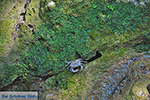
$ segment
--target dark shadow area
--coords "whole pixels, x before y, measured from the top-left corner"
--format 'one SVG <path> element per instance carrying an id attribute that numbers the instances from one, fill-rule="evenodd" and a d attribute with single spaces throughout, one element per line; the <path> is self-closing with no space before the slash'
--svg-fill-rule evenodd
<path id="1" fill-rule="evenodd" d="M 150 84 L 146 87 L 150 95 Z"/>
<path id="2" fill-rule="evenodd" d="M 31 2 L 31 0 L 27 0 L 25 5 L 24 6 L 25 10 Z"/>
<path id="3" fill-rule="evenodd" d="M 20 13 L 20 16 L 25 16 L 26 15 L 26 11 L 25 13 Z"/>
<path id="4" fill-rule="evenodd" d="M 75 32 L 71 32 L 71 34 L 75 35 Z"/>
<path id="5" fill-rule="evenodd" d="M 37 39 L 40 41 L 41 39 L 41 41 L 45 41 L 45 39 L 41 36 Z"/>
<path id="6" fill-rule="evenodd" d="M 35 9 L 33 7 L 32 9 L 35 14 Z"/>
<path id="7" fill-rule="evenodd" d="M 96 50 L 96 55 L 88 60 L 87 61 L 88 63 L 101 57 L 103 55 L 97 51 Z"/>
<path id="8" fill-rule="evenodd" d="M 31 28 L 33 28 L 33 25 L 29 24 L 27 25 Z"/>
<path id="9" fill-rule="evenodd" d="M 34 28 L 32 31 L 33 36 L 35 33 Z"/>
<path id="10" fill-rule="evenodd" d="M 75 70 L 79 69 L 78 68 L 77 66 L 76 68 L 72 68 Z"/>
<path id="11" fill-rule="evenodd" d="M 92 40 L 96 40 L 91 36 L 90 34 L 90 39 Z"/>
<path id="12" fill-rule="evenodd" d="M 82 58 L 80 54 L 79 54 L 77 51 L 75 55 L 76 57 L 77 58 Z"/>

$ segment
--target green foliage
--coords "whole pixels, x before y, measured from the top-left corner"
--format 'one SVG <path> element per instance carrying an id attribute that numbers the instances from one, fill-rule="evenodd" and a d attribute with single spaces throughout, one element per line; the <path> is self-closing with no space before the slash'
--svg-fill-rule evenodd
<path id="1" fill-rule="evenodd" d="M 0 44 L 2 44 L 8 40 L 6 37 L 6 34 L 1 35 L 3 34 L 0 32 Z"/>
<path id="2" fill-rule="evenodd" d="M 9 30 L 8 26 L 10 26 L 11 22 L 7 21 L 2 19 L 1 21 L 0 19 L 0 45 L 3 45 L 7 42 L 9 42 L 7 41 L 11 39 L 11 37 L 9 33 L 11 31 L 13 31 L 11 29 Z"/>
<path id="3" fill-rule="evenodd" d="M 78 29 L 82 27 L 82 22 L 81 22 L 73 17 L 68 16 L 64 15 L 65 16 L 59 16 L 59 14 L 62 14 L 57 10 L 50 13 L 48 13 L 49 17 L 48 21 L 52 23 L 47 23 L 45 22 L 40 25 L 38 30 L 36 34 L 35 35 L 35 40 L 36 40 L 35 44 L 31 44 L 22 56 L 23 56 L 25 60 L 21 60 L 25 62 L 25 64 L 29 65 L 30 70 L 29 68 L 31 74 L 33 75 L 37 75 L 44 76 L 48 74 L 46 72 L 53 70 L 54 75 L 60 71 L 64 70 L 65 60 L 71 60 L 75 58 L 75 52 L 77 52 L 81 54 L 81 56 L 83 56 L 89 53 L 88 49 L 85 45 L 88 40 L 88 34 L 85 30 L 81 29 Z M 58 25 L 56 24 L 58 24 L 64 25 L 58 28 L 52 26 L 54 25 Z M 75 22 L 78 24 L 73 24 L 73 22 Z M 67 19 L 70 18 L 70 20 Z M 49 48 L 49 50 L 46 49 Z"/>
<path id="4" fill-rule="evenodd" d="M 112 5 L 108 5 L 107 7 L 112 10 L 114 10 L 116 8 Z"/>
<path id="5" fill-rule="evenodd" d="M 22 55 L 23 59 L 22 57 L 21 60 L 25 65 L 28 65 L 29 71 L 30 74 L 33 75 L 38 75 L 43 76 L 47 75 L 47 70 L 51 70 L 52 69 L 51 67 L 52 65 L 50 64 L 54 62 L 50 62 L 49 59 L 49 53 L 45 47 L 44 44 L 43 44 L 39 42 L 38 42 L 35 44 L 30 45 Z"/>
<path id="6" fill-rule="evenodd" d="M 144 37 L 143 38 L 143 42 L 142 43 L 137 45 L 134 47 L 133 47 L 136 52 L 140 53 L 145 52 L 146 53 L 150 53 L 150 33 L 148 32 L 146 32 Z"/>
<path id="7" fill-rule="evenodd" d="M 68 75 L 63 75 L 67 73 L 62 73 L 60 74 L 56 75 L 58 76 L 53 76 L 50 78 L 49 78 L 45 81 L 45 85 L 46 85 L 45 89 L 50 90 L 48 89 L 56 86 L 59 86 L 61 88 L 67 88 L 67 83 Z"/>
<path id="8" fill-rule="evenodd" d="M 135 30 L 135 26 L 138 25 L 145 23 L 147 19 L 147 17 L 144 17 L 144 15 L 146 12 L 147 7 L 143 8 L 138 7 L 140 6 L 135 7 L 134 5 L 130 4 L 131 3 L 126 4 L 122 2 L 119 3 L 112 6 L 111 5 L 106 8 L 105 12 L 103 14 L 107 15 L 106 19 L 105 17 L 106 25 L 106 26 L 110 28 L 112 31 L 113 32 L 117 32 L 117 34 L 127 33 L 125 32 L 129 31 L 133 31 Z M 113 10 L 108 10 L 111 9 Z"/>
<path id="9" fill-rule="evenodd" d="M 75 53 L 77 52 L 84 58 L 90 53 L 89 46 L 86 45 L 89 39 L 89 34 L 94 33 L 100 34 L 101 32 L 105 30 L 104 26 L 110 28 L 112 31 L 112 33 L 116 32 L 119 34 L 125 33 L 125 32 L 134 30 L 136 25 L 144 23 L 147 19 L 142 17 L 144 16 L 146 10 L 139 7 L 135 7 L 130 4 L 126 4 L 122 2 L 114 4 L 114 1 L 107 5 L 102 4 L 101 1 L 95 0 L 92 2 L 84 5 L 84 1 L 75 3 L 71 3 L 66 7 L 58 2 L 56 2 L 56 7 L 50 9 L 44 8 L 48 2 L 43 2 L 46 0 L 41 0 L 41 4 L 40 15 L 41 19 L 43 19 L 43 23 L 39 27 L 37 31 L 34 36 L 34 43 L 30 44 L 22 54 L 18 64 L 13 65 L 4 66 L 5 70 L 3 76 L 7 80 L 12 81 L 14 75 L 22 76 L 24 77 L 27 73 L 34 76 L 38 75 L 39 76 L 46 76 L 51 70 L 53 75 L 57 75 L 47 81 L 48 86 L 53 87 L 57 81 L 60 87 L 66 87 L 67 81 L 67 73 L 61 73 L 65 68 L 65 60 L 69 61 L 76 59 Z M 104 15 L 104 18 L 103 18 L 99 15 Z M 11 68 L 12 72 L 8 69 Z M 11 76 L 9 77 L 6 78 L 6 76 Z M 76 14 L 76 16 L 73 15 Z"/>
<path id="10" fill-rule="evenodd" d="M 42 61 L 46 61 L 43 63 L 49 63 L 48 66 L 45 65 L 43 66 L 39 64 L 37 65 L 33 63 L 38 60 L 32 60 L 32 62 L 38 70 L 37 71 L 39 75 L 45 75 L 44 73 L 49 70 L 53 70 L 53 73 L 58 73 L 63 70 L 64 70 L 64 64 L 65 66 L 64 60 L 70 60 L 75 59 L 75 52 L 77 52 L 83 57 L 85 57 L 89 52 L 89 47 L 85 45 L 88 41 L 89 37 L 89 33 L 94 32 L 92 31 L 99 33 L 104 30 L 103 24 L 104 24 L 114 32 L 116 32 L 119 34 L 125 33 L 129 30 L 134 30 L 136 25 L 146 21 L 146 19 L 142 18 L 146 10 L 139 7 L 134 7 L 134 6 L 130 4 L 126 4 L 122 2 L 118 3 L 119 4 L 114 4 L 114 2 L 111 2 L 111 4 L 104 6 L 100 1 L 96 1 L 94 2 L 90 2 L 92 3 L 86 5 L 85 9 L 87 9 L 85 12 L 80 14 L 78 6 L 80 6 L 80 12 L 82 12 L 83 8 L 79 4 L 83 5 L 83 1 L 75 5 L 78 5 L 74 7 L 75 3 L 70 3 L 68 6 L 73 9 L 67 13 L 64 11 L 64 6 L 59 4 L 58 2 L 56 3 L 57 7 L 49 10 L 47 10 L 49 9 L 42 10 L 46 12 L 41 12 L 40 14 L 44 21 L 39 27 L 39 28 L 35 35 L 35 39 L 39 41 L 43 41 L 38 45 L 43 45 L 43 46 L 36 46 L 36 48 L 38 48 L 45 53 L 44 57 L 50 58 Z M 53 82 L 58 81 L 58 84 L 62 84 L 59 86 L 64 86 L 65 80 L 64 82 L 62 81 L 63 77 L 62 78 L 60 73 L 54 80 Z M 103 22 L 102 18 L 101 18 L 100 14 L 106 15 Z M 45 49 L 44 45 L 42 44 L 44 44 L 49 48 L 49 52 Z M 79 15 L 76 17 L 71 13 L 75 13 Z M 29 50 L 27 51 L 31 52 L 33 50 Z M 36 45 L 37 43 L 33 44 L 31 45 Z M 36 53 L 33 57 L 36 57 Z M 42 68 L 45 66 L 45 70 Z M 33 51 L 34 52 L 38 52 L 34 50 Z M 42 4 L 43 8 L 44 9 L 44 4 L 43 6 Z M 47 54 L 48 56 L 45 55 Z M 38 58 L 41 56 L 37 57 Z"/>
<path id="11" fill-rule="evenodd" d="M 49 78 L 45 81 L 45 86 L 44 84 L 45 88 L 45 89 L 49 90 L 49 88 L 54 87 L 56 83 L 56 76 L 53 76 Z"/>
<path id="12" fill-rule="evenodd" d="M 148 32 L 145 34 L 147 40 L 148 39 L 150 42 L 150 33 Z"/>
<path id="13" fill-rule="evenodd" d="M 149 52 L 150 48 L 150 44 L 147 44 L 143 43 L 141 44 L 140 44 L 135 47 L 134 46 L 135 51 L 140 53 L 143 52 Z"/>
<path id="14" fill-rule="evenodd" d="M 74 58 L 75 54 L 75 52 L 77 52 L 81 54 L 81 56 L 83 56 L 89 53 L 88 49 L 85 45 L 88 40 L 89 37 L 85 27 L 83 23 L 85 23 L 85 20 L 83 20 L 82 16 L 78 18 L 72 17 L 74 16 L 66 15 L 62 15 L 62 13 L 57 9 L 49 13 L 47 13 L 47 16 L 49 16 L 49 18 L 47 18 L 48 23 L 42 23 L 36 35 L 36 38 L 41 38 L 45 40 L 45 43 L 51 47 L 51 51 L 53 54 L 57 53 L 55 56 L 58 54 L 60 54 L 62 55 L 57 57 L 65 58 L 70 57 L 68 58 Z M 68 59 L 70 60 L 72 59 Z M 58 50 L 59 49 L 61 50 Z"/>
<path id="15" fill-rule="evenodd" d="M 1 0 L 0 3 L 1 3 L 0 6 L 0 11 L 2 9 L 7 0 Z"/>
<path id="16" fill-rule="evenodd" d="M 15 64 L 11 65 L 13 64 L 6 64 L 1 67 L 1 71 L 2 71 L 0 78 L 0 87 L 5 85 L 9 84 L 18 77 L 23 78 L 25 79 L 28 73 L 27 66 L 25 64 L 21 63 L 19 63 Z"/>
<path id="17" fill-rule="evenodd" d="M 29 74 L 33 75 L 44 76 L 48 75 L 48 71 L 53 71 L 53 74 L 56 74 L 65 69 L 65 60 L 69 61 L 75 59 L 76 59 L 75 53 L 77 52 L 82 56 L 86 56 L 89 52 L 88 47 L 86 47 L 86 43 L 87 43 L 89 37 L 85 27 L 83 23 L 85 22 L 82 17 L 76 18 L 72 16 L 68 15 L 64 15 L 59 9 L 53 9 L 53 11 L 48 12 L 44 15 L 48 16 L 45 21 L 39 27 L 35 35 L 35 43 L 30 45 L 22 55 L 22 57 L 20 61 L 24 63 L 26 65 L 28 65 L 29 73 Z M 49 83 L 53 86 L 57 80 L 59 86 L 62 87 L 66 87 L 66 81 L 64 80 L 64 76 L 66 76 L 60 73 L 53 79 L 54 80 Z M 91 21 L 88 22 L 92 25 Z M 93 28 L 95 26 L 93 26 L 89 28 Z M 92 17 L 89 17 L 89 21 L 90 19 Z"/>

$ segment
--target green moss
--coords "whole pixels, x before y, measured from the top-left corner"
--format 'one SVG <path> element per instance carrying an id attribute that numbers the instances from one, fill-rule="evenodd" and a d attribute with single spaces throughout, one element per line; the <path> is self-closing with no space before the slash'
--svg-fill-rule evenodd
<path id="1" fill-rule="evenodd" d="M 17 25 L 17 20 L 16 22 L 17 18 L 19 21 L 19 17 L 18 16 L 20 12 L 18 11 L 20 10 L 16 10 L 21 6 L 22 6 L 22 4 L 21 2 L 19 7 L 19 5 L 16 4 L 18 4 L 17 1 L 13 0 L 9 1 L 11 0 L 8 0 L 0 2 L 2 3 L 2 5 L 0 9 L 0 14 L 1 12 L 0 16 L 1 20 L 0 21 L 0 43 L 1 47 L 0 45 L 0 50 L 3 50 L 1 51 L 0 52 L 0 57 L 8 54 L 5 53 L 5 51 L 10 51 L 9 48 L 9 47 L 11 40 L 11 35 L 13 34 L 15 27 L 16 23 Z"/>
<path id="2" fill-rule="evenodd" d="M 67 96 L 67 99 L 74 99 L 78 96 L 81 100 L 84 97 L 86 97 L 87 91 L 91 89 L 95 82 L 94 79 L 97 79 L 98 75 L 100 74 L 113 63 L 121 59 L 128 54 L 130 54 L 128 48 L 120 49 L 121 47 L 116 48 L 112 46 L 119 44 L 122 44 L 144 34 L 148 31 L 144 29 L 148 24 L 149 23 L 143 24 L 147 21 L 146 16 L 144 20 L 142 18 L 147 10 L 137 7 L 133 8 L 134 5 L 121 3 L 116 5 L 112 2 L 108 3 L 95 0 L 90 0 L 86 2 L 82 0 L 76 1 L 75 2 L 68 0 L 63 1 L 59 0 L 56 0 L 56 8 L 46 9 L 46 6 L 49 1 L 47 0 L 41 0 L 40 5 L 38 0 L 32 0 L 31 4 L 28 7 L 26 15 L 26 21 L 24 25 L 22 25 L 19 31 L 16 44 L 18 46 L 16 50 L 20 51 L 24 51 L 21 56 L 19 60 L 20 65 L 25 67 L 25 72 L 19 73 L 21 69 L 17 69 L 16 73 L 11 73 L 8 78 L 10 82 L 14 79 L 14 75 L 23 76 L 27 73 L 34 76 L 47 76 L 51 70 L 55 76 L 46 81 L 46 88 L 53 87 L 57 80 L 61 88 L 68 87 L 68 89 L 61 92 L 63 94 L 62 98 L 66 98 L 66 94 L 70 94 L 70 96 Z M 72 76 L 70 73 L 67 79 L 66 77 L 68 72 L 60 73 L 65 70 L 65 59 L 68 61 L 76 59 L 76 51 L 80 54 L 82 58 L 88 58 L 95 50 L 101 51 L 102 50 L 106 52 L 102 52 L 104 56 L 87 65 L 87 73 L 80 74 Z M 129 9 L 123 9 L 122 6 L 127 6 L 125 7 Z M 29 24 L 34 26 L 33 28 L 29 27 Z M 18 62 L 14 66 L 18 68 Z M 142 25 L 139 29 L 137 24 Z M 90 39 L 91 35 L 95 40 Z M 115 50 L 109 50 L 109 48 L 113 48 Z M 5 74 L 11 70 L 6 70 Z M 10 23 L 6 23 L 9 27 Z M 85 93 L 80 92 L 85 90 Z M 12 24 L 16 25 L 17 22 Z M 136 14 L 139 17 L 135 17 Z M 2 51 L 4 48 L 0 48 Z M 40 9 L 40 15 L 39 12 L 39 7 Z M 12 19 L 14 16 L 9 18 Z M 14 21 L 10 21 L 11 23 Z M 32 33 L 34 29 L 34 33 Z M 11 65 L 7 68 L 11 67 Z M 6 76 L 1 78 L 5 78 Z M 5 80 L 3 84 L 4 86 Z M 124 13 L 120 12 L 123 11 Z"/>
<path id="3" fill-rule="evenodd" d="M 137 37 L 145 34 L 149 29 L 149 25 L 143 23 L 148 23 L 149 20 L 147 20 L 148 18 L 147 13 L 149 8 L 147 7 L 143 9 L 139 7 L 132 7 L 134 6 L 130 4 L 126 4 L 121 2 L 121 3 L 112 6 L 116 7 L 114 9 L 114 11 L 106 9 L 108 8 L 106 7 L 103 12 L 103 9 L 102 11 L 99 15 L 101 16 L 104 21 L 103 27 L 105 27 L 105 30 L 109 30 L 107 31 L 98 31 L 96 32 L 95 30 L 90 32 L 89 34 L 95 39 L 95 41 L 90 39 L 89 40 L 87 45 L 90 45 L 90 50 L 92 50 L 92 51 L 98 48 L 103 49 L 101 50 L 106 49 L 111 46 L 120 43 L 124 43 Z M 132 16 L 135 16 L 136 14 L 140 14 L 138 15 L 140 19 L 139 19 L 134 19 L 136 18 Z M 138 24 L 139 20 L 141 20 L 142 24 L 141 22 L 142 25 L 138 26 Z M 142 16 L 145 16 L 143 19 Z M 107 4 L 108 6 L 111 4 Z M 98 9 L 97 7 L 95 10 Z M 126 26 L 122 25 L 125 24 Z M 130 18 L 129 19 L 129 20 L 126 19 Z M 128 7 L 123 7 L 126 6 Z M 134 12 L 136 13 L 131 13 Z M 120 15 L 115 15 L 118 14 Z M 130 27 L 131 29 L 128 28 Z M 96 26 L 95 24 L 94 26 Z M 140 13 L 141 12 L 143 13 Z M 129 14 L 131 15 L 128 15 Z M 119 20 L 121 21 L 118 21 Z M 135 29 L 132 29 L 133 28 Z"/>
<path id="4" fill-rule="evenodd" d="M 0 11 L 1 15 L 0 16 L 1 19 L 0 24 L 0 35 L 3 36 L 5 32 L 5 38 L 8 39 L 1 44 L 0 45 L 0 55 L 1 59 L 0 60 L 1 64 L 0 65 L 0 69 L 3 68 L 3 70 L 1 70 L 0 71 L 3 71 L 0 76 L 1 76 L 0 78 L 2 79 L 0 82 L 0 87 L 1 87 L 10 83 L 17 77 L 21 77 L 23 80 L 24 77 L 21 76 L 23 76 L 29 72 L 23 71 L 20 73 L 21 70 L 17 63 L 16 64 L 16 59 L 19 59 L 20 57 L 20 52 L 21 54 L 30 42 L 33 42 L 33 30 L 36 31 L 37 29 L 37 28 L 41 22 L 40 18 L 39 17 L 39 2 L 41 1 L 36 0 L 32 0 L 32 1 L 28 7 L 27 12 L 25 17 L 26 19 L 24 24 L 23 24 L 18 32 L 15 42 L 11 38 L 12 32 L 14 35 L 15 31 L 15 27 L 18 23 L 20 16 L 21 11 L 25 8 L 24 7 L 25 1 L 20 2 L 15 0 L 3 0 L 6 2 L 1 2 L 4 4 L 1 10 Z M 13 41 L 15 45 L 12 45 L 12 47 L 10 50 L 10 45 L 12 41 Z M 24 64 L 20 62 L 19 62 L 21 65 L 19 66 L 24 66 L 26 68 Z M 27 25 L 29 24 L 33 26 L 33 28 L 31 28 Z M 2 56 L 7 56 L 6 58 Z M 5 66 L 7 70 L 4 70 L 5 68 Z M 11 69 L 13 71 L 10 73 Z M 34 13 L 30 13 L 30 11 L 32 12 Z M 7 74 L 5 73 L 9 73 L 9 75 Z M 27 13 L 29 12 L 30 14 Z M 28 17 L 31 16 L 33 17 Z M 8 75 L 9 77 L 6 76 Z M 12 67 L 13 65 L 14 67 Z M 12 69 L 14 68 L 14 70 Z"/>
<path id="5" fill-rule="evenodd" d="M 25 1 L 17 3 L 19 2 L 15 0 L 5 0 L 1 2 L 1 6 L 2 5 L 0 9 L 0 14 L 1 12 L 0 19 L 1 17 L 0 24 L 0 51 L 1 49 L 0 53 L 0 57 L 8 54 L 5 54 L 5 51 L 12 51 L 7 48 L 10 46 L 11 38 L 11 36 L 15 30 L 15 27 L 18 23 L 20 16 L 21 11 L 25 8 L 24 7 Z M 25 23 L 29 23 L 33 25 L 34 25 L 34 30 L 36 30 L 41 21 L 39 17 L 39 5 L 40 7 L 39 2 L 41 1 L 33 0 L 32 1 L 28 7 L 26 16 L 26 20 Z M 29 30 L 29 28 L 25 30 L 23 31 Z"/>
<path id="6" fill-rule="evenodd" d="M 131 88 L 129 93 L 125 96 L 124 100 L 132 100 L 130 99 L 136 100 L 140 99 L 145 100 L 149 99 L 147 97 L 148 93 L 149 94 L 146 88 L 150 81 L 149 80 L 142 79 L 138 80 L 135 84 L 133 84 L 132 88 Z"/>
<path id="7" fill-rule="evenodd" d="M 131 18 L 137 14 L 141 14 L 137 16 L 140 18 L 145 14 L 144 9 L 138 7 L 132 10 L 133 5 L 129 4 L 120 3 L 114 6 L 114 2 L 107 3 L 106 5 L 98 1 L 94 2 L 89 1 L 88 4 L 81 0 L 81 1 L 69 3 L 68 1 L 62 3 L 65 5 L 61 5 L 61 0 L 56 2 L 57 7 L 49 9 L 45 8 L 49 1 L 41 1 L 40 3 L 41 7 L 40 12 L 40 16 L 43 20 L 43 22 L 37 21 L 35 19 L 39 20 L 37 8 L 33 9 L 33 8 L 37 2 L 30 4 L 26 14 L 26 20 L 28 23 L 21 27 L 19 34 L 25 37 L 19 39 L 23 43 L 27 43 L 29 37 L 33 39 L 31 44 L 27 47 L 25 51 L 22 55 L 20 61 L 21 62 L 28 66 L 30 75 L 47 76 L 49 71 L 53 71 L 54 74 L 58 73 L 64 70 L 66 68 L 64 67 L 65 63 L 64 60 L 70 61 L 71 60 L 76 59 L 76 51 L 80 54 L 82 58 L 87 58 L 90 53 L 97 49 L 104 50 L 118 44 L 126 42 L 143 34 L 143 32 L 139 32 L 139 29 L 135 29 L 133 32 L 125 28 L 131 26 L 131 30 L 135 28 L 136 24 L 143 24 L 136 21 L 140 19 L 135 19 L 135 23 L 132 22 L 134 18 Z M 34 36 L 29 28 L 28 24 L 32 23 L 36 24 L 40 24 L 39 28 L 38 25 L 34 27 L 36 29 L 38 26 L 38 29 Z M 127 5 L 128 9 L 122 9 L 122 5 Z M 116 18 L 124 22 L 120 22 L 116 21 L 115 22 Z M 90 39 L 91 35 L 95 40 Z M 115 7 L 110 9 L 110 5 Z M 132 11 L 138 11 L 132 14 Z M 123 16 L 127 14 L 129 12 L 128 16 Z M 123 54 L 119 53 L 118 55 L 120 56 Z M 119 26 L 114 28 L 114 25 Z M 60 84 L 63 81 L 59 80 Z M 124 12 L 123 15 L 120 10 Z M 32 19 L 34 15 L 34 21 Z M 131 12 L 129 9 L 131 8 Z M 120 16 L 117 14 L 121 14 Z M 142 22 L 146 22 L 144 21 L 142 20 Z M 142 12 L 142 14 L 139 13 Z M 126 20 L 131 20 L 129 21 Z M 113 55 L 112 56 L 113 59 Z"/>
<path id="8" fill-rule="evenodd" d="M 11 83 L 13 81 L 18 77 L 22 78 L 26 78 L 26 76 L 28 72 L 27 68 L 26 70 L 27 66 L 26 65 L 19 63 L 15 64 L 3 64 L 1 68 L 1 70 L 3 70 L 2 74 L 1 72 L 0 83 L 0 88 Z"/>
<path id="9" fill-rule="evenodd" d="M 134 46 L 135 51 L 140 53 L 143 52 L 147 52 L 148 53 L 150 49 L 150 44 L 146 44 L 142 43 L 143 44 L 140 44 L 135 47 Z"/>

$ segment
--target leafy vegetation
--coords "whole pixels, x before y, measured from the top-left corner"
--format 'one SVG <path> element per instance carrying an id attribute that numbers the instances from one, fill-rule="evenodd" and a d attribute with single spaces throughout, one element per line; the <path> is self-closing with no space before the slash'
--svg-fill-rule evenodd
<path id="1" fill-rule="evenodd" d="M 77 52 L 83 57 L 87 55 L 90 52 L 88 48 L 90 46 L 85 46 L 88 41 L 90 32 L 95 31 L 99 32 L 104 30 L 103 26 L 103 22 L 101 17 L 100 14 L 103 14 L 107 16 L 104 19 L 106 26 L 110 27 L 113 32 L 125 33 L 126 30 L 133 30 L 136 24 L 142 23 L 144 19 L 141 18 L 144 13 L 144 9 L 137 7 L 132 6 L 134 5 L 129 4 L 125 4 L 122 2 L 116 5 L 115 8 L 111 6 L 110 7 L 106 7 L 99 2 L 93 3 L 88 5 L 92 7 L 88 7 L 88 9 L 85 13 L 78 15 L 78 17 L 68 14 L 62 14 L 64 13 L 60 10 L 64 7 L 60 5 L 59 4 L 58 8 L 54 8 L 47 10 L 47 9 L 44 11 L 48 12 L 43 14 L 43 19 L 46 15 L 46 18 L 42 24 L 40 25 L 38 30 L 35 35 L 36 42 L 29 47 L 30 48 L 26 50 L 27 55 L 26 62 L 27 65 L 31 65 L 30 69 L 31 71 L 29 72 L 34 75 L 38 75 L 42 76 L 46 75 L 48 71 L 53 70 L 54 74 L 59 72 L 65 69 L 64 64 L 65 66 L 64 60 L 70 60 L 75 59 L 75 52 Z M 74 14 L 78 11 L 77 7 L 73 9 Z M 127 6 L 123 9 L 122 10 L 122 6 Z M 135 18 L 135 15 L 139 17 Z M 82 4 L 82 2 L 79 4 L 78 5 Z M 100 3 L 100 5 L 96 4 Z M 32 68 L 35 70 L 31 70 Z M 141 19 L 141 21 L 138 20 Z M 74 5 L 69 5 L 72 6 Z M 125 9 L 128 8 L 130 9 Z"/>
<path id="2" fill-rule="evenodd" d="M 23 63 L 18 63 L 16 64 L 8 64 L 2 65 L 4 66 L 0 68 L 0 70 L 2 70 L 1 76 L 0 79 L 0 87 L 3 86 L 4 86 L 11 83 L 12 81 L 19 77 L 21 78 L 19 79 L 26 79 L 27 77 L 28 69 L 27 71 L 27 66 Z"/>
<path id="3" fill-rule="evenodd" d="M 7 41 L 6 35 L 4 33 L 3 36 L 4 35 L 3 37 L 1 32 L 0 33 L 0 44 L 5 43 L 3 42 Z"/>
<path id="4" fill-rule="evenodd" d="M 122 2 L 121 2 L 117 4 L 116 4 L 112 6 L 111 4 L 110 7 L 108 6 L 109 9 L 112 9 L 110 10 L 105 10 L 104 14 L 108 16 L 105 19 L 107 27 L 111 29 L 113 33 L 114 32 L 117 32 L 117 34 L 127 33 L 129 31 L 133 31 L 135 30 L 135 26 L 137 26 L 137 25 L 145 23 L 148 17 L 143 17 L 143 16 L 146 12 L 147 7 L 143 9 L 140 7 L 139 6 L 135 7 L 134 5 L 130 4 L 126 4 Z"/>
<path id="5" fill-rule="evenodd" d="M 150 52 L 150 33 L 148 32 L 146 32 L 143 38 L 144 40 L 142 43 L 137 45 L 133 47 L 136 52 L 140 53 L 145 52 L 147 54 L 149 54 Z"/>
<path id="6" fill-rule="evenodd" d="M 10 76 L 7 80 L 12 80 L 14 74 L 20 76 L 20 72 L 24 74 L 22 76 L 29 74 L 35 76 L 47 76 L 50 71 L 52 71 L 52 75 L 57 75 L 51 79 L 47 81 L 48 86 L 53 87 L 56 81 L 60 87 L 66 87 L 67 82 L 65 81 L 67 73 L 61 73 L 65 68 L 65 60 L 69 61 L 76 59 L 76 52 L 80 54 L 84 59 L 90 52 L 90 46 L 86 44 L 90 40 L 90 36 L 93 36 L 95 33 L 100 34 L 101 31 L 105 31 L 108 29 L 112 30 L 111 34 L 112 36 L 115 32 L 118 34 L 127 34 L 127 31 L 132 31 L 135 29 L 136 25 L 141 24 L 145 22 L 147 18 L 143 17 L 146 11 L 146 8 L 143 9 L 139 7 L 135 7 L 131 4 L 126 4 L 122 2 L 118 3 L 112 2 L 105 5 L 100 1 L 96 0 L 92 2 L 88 3 L 82 2 L 84 1 L 68 3 L 68 6 L 61 5 L 61 1 L 56 1 L 56 7 L 52 8 L 44 8 L 49 3 L 41 0 L 41 5 L 40 16 L 43 21 L 34 35 L 33 43 L 28 46 L 22 54 L 21 57 L 16 65 L 13 65 L 16 67 L 11 67 L 12 65 L 4 66 L 5 67 L 10 67 L 17 72 L 9 72 L 9 70 L 5 70 L 4 75 L 8 72 Z M 6 76 L 2 76 L 2 80 Z"/>
<path id="7" fill-rule="evenodd" d="M 143 44 L 139 44 L 139 45 L 135 47 L 135 51 L 140 53 L 143 52 L 149 52 L 150 48 L 150 44 L 146 44 L 142 43 Z"/>

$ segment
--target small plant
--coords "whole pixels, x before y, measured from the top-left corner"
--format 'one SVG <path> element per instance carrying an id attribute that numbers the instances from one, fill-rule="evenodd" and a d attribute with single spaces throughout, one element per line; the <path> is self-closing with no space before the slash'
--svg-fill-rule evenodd
<path id="1" fill-rule="evenodd" d="M 112 10 L 116 9 L 114 8 L 116 7 L 112 5 L 108 5 L 107 7 Z"/>

